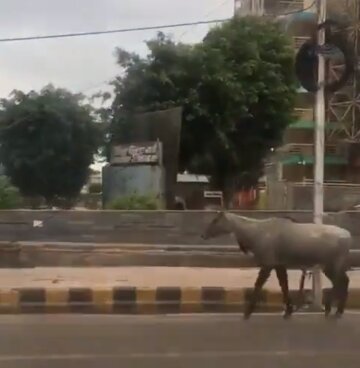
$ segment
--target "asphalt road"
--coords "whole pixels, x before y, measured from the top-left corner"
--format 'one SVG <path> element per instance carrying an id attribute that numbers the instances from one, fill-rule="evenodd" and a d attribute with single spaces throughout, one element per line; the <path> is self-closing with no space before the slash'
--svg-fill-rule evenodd
<path id="1" fill-rule="evenodd" d="M 173 367 L 226 368 L 243 366 L 249 368 L 305 367 L 318 368 L 359 367 L 360 357 L 360 314 L 347 314 L 342 321 L 325 321 L 322 315 L 298 315 L 290 321 L 283 321 L 279 315 L 272 316 L 258 315 L 245 323 L 239 315 L 139 316 L 92 316 L 76 315 L 0 316 L 0 368 L 7 368 L 86 368 L 126 367 L 137 368 L 169 368 Z"/>

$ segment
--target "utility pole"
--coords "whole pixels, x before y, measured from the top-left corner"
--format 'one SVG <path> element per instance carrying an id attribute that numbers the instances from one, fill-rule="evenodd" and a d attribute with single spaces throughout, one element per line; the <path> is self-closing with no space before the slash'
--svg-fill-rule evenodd
<path id="1" fill-rule="evenodd" d="M 324 176 L 325 126 L 325 81 L 326 77 L 325 72 L 325 60 L 323 55 L 319 51 L 318 58 L 318 82 L 319 88 L 316 94 L 316 102 L 315 117 L 316 121 L 315 126 L 315 156 L 314 179 L 314 196 L 313 219 L 315 224 L 322 224 L 323 220 L 324 202 Z M 319 268 L 315 267 L 313 271 L 313 294 L 315 307 L 321 308 L 322 304 L 322 292 L 321 273 Z M 324 23 L 326 19 L 327 0 L 317 0 L 317 8 L 318 24 Z M 323 28 L 318 31 L 318 46 L 321 51 L 321 46 L 325 44 L 325 29 Z"/>

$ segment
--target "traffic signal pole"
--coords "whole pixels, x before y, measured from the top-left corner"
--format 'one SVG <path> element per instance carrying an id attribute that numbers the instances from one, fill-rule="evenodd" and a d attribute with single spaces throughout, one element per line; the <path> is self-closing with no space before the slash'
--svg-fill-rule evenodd
<path id="1" fill-rule="evenodd" d="M 318 85 L 319 87 L 316 93 L 315 120 L 315 140 L 314 144 L 315 148 L 314 185 L 313 210 L 313 218 L 315 224 L 323 224 L 324 200 L 324 177 L 325 125 L 325 81 L 326 77 L 325 72 L 325 60 L 323 55 L 319 51 L 318 56 Z M 313 290 L 314 306 L 320 308 L 322 307 L 322 292 L 321 271 L 318 266 L 313 271 Z M 318 24 L 324 23 L 326 19 L 327 0 L 317 0 L 317 8 Z M 321 46 L 325 44 L 325 29 L 323 28 L 318 31 L 318 46 Z"/>

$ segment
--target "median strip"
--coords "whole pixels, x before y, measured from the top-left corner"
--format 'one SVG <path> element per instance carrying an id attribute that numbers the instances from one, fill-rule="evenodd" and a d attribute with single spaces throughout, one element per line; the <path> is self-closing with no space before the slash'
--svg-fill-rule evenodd
<path id="1" fill-rule="evenodd" d="M 243 312 L 244 306 L 250 299 L 252 295 L 252 288 L 244 288 L 203 287 L 199 288 L 164 287 L 151 288 L 125 287 L 115 287 L 105 289 L 93 288 L 23 288 L 7 290 L 0 290 L 0 313 L 5 314 L 28 313 L 67 313 L 106 314 L 155 314 L 164 313 L 168 314 L 187 313 L 226 313 Z M 271 290 L 263 290 L 261 294 L 257 312 L 280 312 L 283 308 L 281 293 Z M 360 309 L 360 289 L 350 289 L 348 309 Z M 311 290 L 305 290 L 305 305 L 311 303 Z M 292 290 L 291 294 L 295 304 L 299 302 L 297 290 Z M 324 289 L 324 298 L 329 293 L 329 289 Z"/>

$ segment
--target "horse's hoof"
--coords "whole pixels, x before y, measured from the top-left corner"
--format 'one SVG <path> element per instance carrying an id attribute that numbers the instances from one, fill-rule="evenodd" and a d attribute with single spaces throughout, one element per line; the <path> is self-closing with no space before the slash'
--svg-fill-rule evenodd
<path id="1" fill-rule="evenodd" d="M 333 315 L 329 314 L 325 314 L 325 318 L 327 321 L 331 321 L 333 322 L 337 320 L 337 318 L 335 314 Z"/>
<path id="2" fill-rule="evenodd" d="M 294 309 L 292 305 L 290 305 L 286 307 L 285 312 L 283 315 L 283 318 L 286 320 L 290 319 L 292 316 Z"/>
<path id="3" fill-rule="evenodd" d="M 337 320 L 342 318 L 343 314 L 343 312 L 339 312 L 337 311 L 334 316 L 335 319 Z"/>
<path id="4" fill-rule="evenodd" d="M 251 312 L 244 312 L 243 317 L 244 320 L 249 320 L 251 316 Z"/>
<path id="5" fill-rule="evenodd" d="M 285 311 L 284 315 L 283 313 L 283 318 L 284 320 L 288 320 L 291 319 L 291 318 L 293 314 L 293 310 L 289 311 Z"/>

